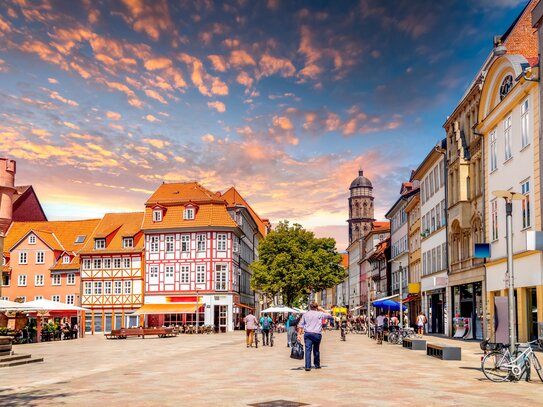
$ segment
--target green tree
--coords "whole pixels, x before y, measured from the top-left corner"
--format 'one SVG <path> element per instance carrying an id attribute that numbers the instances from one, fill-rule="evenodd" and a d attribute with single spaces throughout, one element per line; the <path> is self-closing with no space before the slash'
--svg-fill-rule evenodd
<path id="1" fill-rule="evenodd" d="M 336 251 L 334 238 L 316 238 L 313 233 L 304 229 L 298 224 L 289 225 L 289 221 L 283 221 L 259 243 L 258 249 L 259 255 L 259 260 L 251 264 L 253 275 L 251 281 L 251 288 L 261 291 L 268 296 L 282 294 L 284 303 L 290 306 L 295 304 L 307 297 L 311 291 L 317 292 L 335 286 L 344 280 L 348 274 L 341 264 L 342 256 Z"/>

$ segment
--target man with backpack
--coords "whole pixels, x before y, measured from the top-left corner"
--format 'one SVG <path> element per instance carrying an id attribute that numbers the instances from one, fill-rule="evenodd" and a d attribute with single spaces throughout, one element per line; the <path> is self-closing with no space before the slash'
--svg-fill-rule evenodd
<path id="1" fill-rule="evenodd" d="M 262 328 L 263 342 L 263 346 L 265 346 L 269 345 L 269 336 L 273 321 L 272 320 L 269 316 L 265 315 L 260 319 L 261 330 Z"/>

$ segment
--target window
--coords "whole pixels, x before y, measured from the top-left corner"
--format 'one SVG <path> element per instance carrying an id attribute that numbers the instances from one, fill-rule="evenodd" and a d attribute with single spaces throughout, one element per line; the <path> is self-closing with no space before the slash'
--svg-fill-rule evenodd
<path id="1" fill-rule="evenodd" d="M 57 274 L 56 274 L 52 276 L 52 285 L 59 286 L 57 285 L 61 285 L 61 276 Z"/>
<path id="2" fill-rule="evenodd" d="M 442 259 L 442 263 L 441 267 L 443 270 L 447 269 L 447 244 L 445 243 L 443 243 L 441 247 Z"/>
<path id="3" fill-rule="evenodd" d="M 186 234 L 182 234 L 184 235 L 181 235 L 181 252 L 189 252 L 190 250 L 190 235 Z"/>
<path id="4" fill-rule="evenodd" d="M 188 265 L 181 265 L 180 268 L 180 273 L 181 271 L 180 277 L 180 281 L 182 284 L 186 284 L 189 283 L 190 270 L 190 266 Z"/>
<path id="5" fill-rule="evenodd" d="M 52 295 L 52 301 L 56 302 L 60 302 L 60 295 Z"/>
<path id="6" fill-rule="evenodd" d="M 39 251 L 37 252 L 36 253 L 36 264 L 44 264 L 45 260 L 45 253 L 43 251 Z"/>
<path id="7" fill-rule="evenodd" d="M 151 266 L 150 269 L 150 278 L 158 278 L 158 266 Z"/>
<path id="8" fill-rule="evenodd" d="M 184 219 L 189 220 L 194 219 L 194 208 L 186 208 L 184 211 Z"/>
<path id="9" fill-rule="evenodd" d="M 119 258 L 114 258 L 113 260 L 113 264 L 115 269 L 119 269 L 121 266 L 121 259 Z"/>
<path id="10" fill-rule="evenodd" d="M 123 259 L 124 267 L 125 268 L 131 268 L 131 260 L 132 259 L 124 257 L 126 258 Z"/>
<path id="11" fill-rule="evenodd" d="M 18 277 L 18 286 L 26 286 L 27 284 L 27 276 L 24 274 L 20 274 Z"/>
<path id="12" fill-rule="evenodd" d="M 197 237 L 197 251 L 202 252 L 202 251 L 206 251 L 206 235 L 204 234 L 198 234 Z"/>
<path id="13" fill-rule="evenodd" d="M 34 235 L 30 235 L 28 240 L 28 244 L 29 244 L 33 245 L 36 244 L 36 236 Z"/>
<path id="14" fill-rule="evenodd" d="M 225 291 L 228 289 L 227 284 L 228 279 L 227 270 L 227 265 L 223 264 L 217 264 L 215 267 L 215 290 L 218 291 Z"/>
<path id="15" fill-rule="evenodd" d="M 43 286 L 44 284 L 44 275 L 42 274 L 38 274 L 36 275 L 35 276 L 35 286 Z"/>
<path id="16" fill-rule="evenodd" d="M 76 238 L 75 242 L 76 244 L 80 244 L 84 243 L 86 236 L 87 235 L 78 235 Z"/>
<path id="17" fill-rule="evenodd" d="M 522 202 L 522 227 L 527 228 L 531 226 L 530 199 L 530 183 L 528 179 L 521 184 L 521 191 L 525 198 Z"/>
<path id="18" fill-rule="evenodd" d="M 106 269 L 111 269 L 111 260 L 110 258 L 106 258 L 104 259 L 103 260 L 103 267 Z"/>
<path id="19" fill-rule="evenodd" d="M 105 249 L 106 243 L 105 239 L 95 239 L 95 249 Z"/>
<path id="20" fill-rule="evenodd" d="M 441 203 L 440 203 L 436 206 L 435 210 L 436 218 L 436 230 L 441 228 L 442 224 L 441 223 Z"/>
<path id="21" fill-rule="evenodd" d="M 68 294 L 70 295 L 66 295 L 66 304 L 73 305 L 74 305 L 74 300 L 75 296 L 72 294 Z"/>
<path id="22" fill-rule="evenodd" d="M 206 270 L 206 269 L 205 265 L 197 265 L 196 268 L 196 283 L 205 283 L 206 279 L 206 274 L 205 276 Z"/>
<path id="23" fill-rule="evenodd" d="M 43 298 L 43 297 L 42 295 L 38 295 L 34 297 L 34 299 L 35 301 L 40 300 L 44 299 Z"/>
<path id="24" fill-rule="evenodd" d="M 73 273 L 68 273 L 67 276 L 67 285 L 75 285 L 75 274 Z"/>
<path id="25" fill-rule="evenodd" d="M 153 253 L 158 253 L 159 251 L 159 236 L 151 236 L 150 239 L 150 252 Z"/>
<path id="26" fill-rule="evenodd" d="M 493 200 L 492 202 L 491 200 L 491 215 L 492 235 L 492 239 L 493 241 L 498 239 L 499 235 L 498 234 L 498 221 L 497 200 Z"/>
<path id="27" fill-rule="evenodd" d="M 94 284 L 94 295 L 101 295 L 102 293 L 102 282 L 100 281 L 95 281 Z"/>
<path id="28" fill-rule="evenodd" d="M 83 269 L 90 269 L 91 267 L 91 260 L 89 259 L 84 259 L 83 262 Z"/>
<path id="29" fill-rule="evenodd" d="M 129 281 L 125 281 L 124 288 L 124 292 L 126 295 L 131 294 L 132 282 L 133 281 L 127 280 Z"/>
<path id="30" fill-rule="evenodd" d="M 27 264 L 27 252 L 19 252 L 19 264 Z"/>
<path id="31" fill-rule="evenodd" d="M 496 130 L 493 130 L 490 134 L 490 170 L 491 172 L 496 170 L 497 168 L 497 157 L 496 136 Z"/>
<path id="32" fill-rule="evenodd" d="M 527 98 L 524 102 L 522 102 L 520 111 L 521 113 L 521 138 L 522 148 L 526 147 L 529 143 L 529 103 Z"/>
<path id="33" fill-rule="evenodd" d="M 512 75 L 507 75 L 503 80 L 500 89 L 500 100 L 502 100 L 509 92 L 513 86 L 513 79 Z"/>
<path id="34" fill-rule="evenodd" d="M 117 295 L 121 295 L 122 293 L 122 282 L 120 281 L 115 281 L 114 284 L 114 294 Z"/>
<path id="35" fill-rule="evenodd" d="M 162 220 L 162 210 L 158 209 L 157 210 L 153 210 L 153 222 L 161 222 Z"/>
<path id="36" fill-rule="evenodd" d="M 104 294 L 109 295 L 113 294 L 112 293 L 112 281 L 105 281 L 104 284 Z"/>
<path id="37" fill-rule="evenodd" d="M 226 251 L 227 245 L 227 240 L 226 242 L 227 237 L 226 234 L 218 234 L 217 237 L 217 250 L 220 251 Z"/>
<path id="38" fill-rule="evenodd" d="M 173 253 L 174 251 L 174 236 L 172 235 L 167 235 L 165 238 L 165 249 L 167 253 Z"/>
<path id="39" fill-rule="evenodd" d="M 441 258 L 442 254 L 441 252 L 441 248 L 439 245 L 436 249 L 436 268 L 437 270 L 441 270 L 442 268 L 442 263 Z"/>
<path id="40" fill-rule="evenodd" d="M 241 212 L 237 214 L 236 219 L 237 222 L 239 226 L 242 226 L 243 224 L 243 217 L 241 213 Z"/>
<path id="41" fill-rule="evenodd" d="M 133 238 L 129 237 L 130 238 L 123 238 L 123 248 L 132 248 L 134 247 L 133 242 Z"/>
<path id="42" fill-rule="evenodd" d="M 87 295 L 91 295 L 92 293 L 92 283 L 90 281 L 86 281 L 85 283 L 84 281 L 84 294 Z"/>
<path id="43" fill-rule="evenodd" d="M 165 266 L 165 277 L 166 283 L 173 283 L 174 279 L 174 266 L 172 265 L 169 265 Z"/>
<path id="44" fill-rule="evenodd" d="M 511 126 L 511 122 L 512 120 L 510 115 L 509 117 L 505 119 L 504 124 L 504 131 L 505 153 L 505 159 L 506 161 L 512 157 L 512 145 L 511 147 L 512 139 L 511 141 L 512 135 Z"/>
<path id="45" fill-rule="evenodd" d="M 102 261 L 101 258 L 94 258 L 93 261 L 93 268 L 96 269 L 101 269 L 102 265 Z"/>
<path id="46" fill-rule="evenodd" d="M 70 262 L 70 257 L 69 255 L 65 255 L 64 257 L 63 255 L 63 264 L 69 264 Z"/>

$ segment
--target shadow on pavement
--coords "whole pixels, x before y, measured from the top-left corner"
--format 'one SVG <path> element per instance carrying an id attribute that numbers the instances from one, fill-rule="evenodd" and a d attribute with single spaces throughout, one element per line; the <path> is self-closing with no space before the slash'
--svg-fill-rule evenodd
<path id="1" fill-rule="evenodd" d="M 31 390 L 29 391 L 6 394 L 7 390 L 2 390 L 0 393 L 0 406 L 5 407 L 34 406 L 38 406 L 47 401 L 54 400 L 56 403 L 66 397 L 71 396 L 71 393 L 50 393 L 40 390 Z"/>

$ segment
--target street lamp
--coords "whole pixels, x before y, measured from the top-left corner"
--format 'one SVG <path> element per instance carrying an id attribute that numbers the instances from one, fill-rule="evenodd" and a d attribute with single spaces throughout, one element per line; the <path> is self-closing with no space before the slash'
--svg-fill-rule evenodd
<path id="1" fill-rule="evenodd" d="M 496 197 L 502 198 L 505 200 L 506 208 L 506 240 L 507 262 L 508 284 L 508 295 L 509 317 L 509 325 L 510 347 L 511 354 L 513 354 L 515 348 L 516 336 L 515 328 L 516 324 L 516 316 L 514 300 L 514 286 L 513 263 L 512 227 L 512 200 L 525 200 L 526 198 L 523 194 L 510 191 L 498 190 L 491 193 Z"/>

